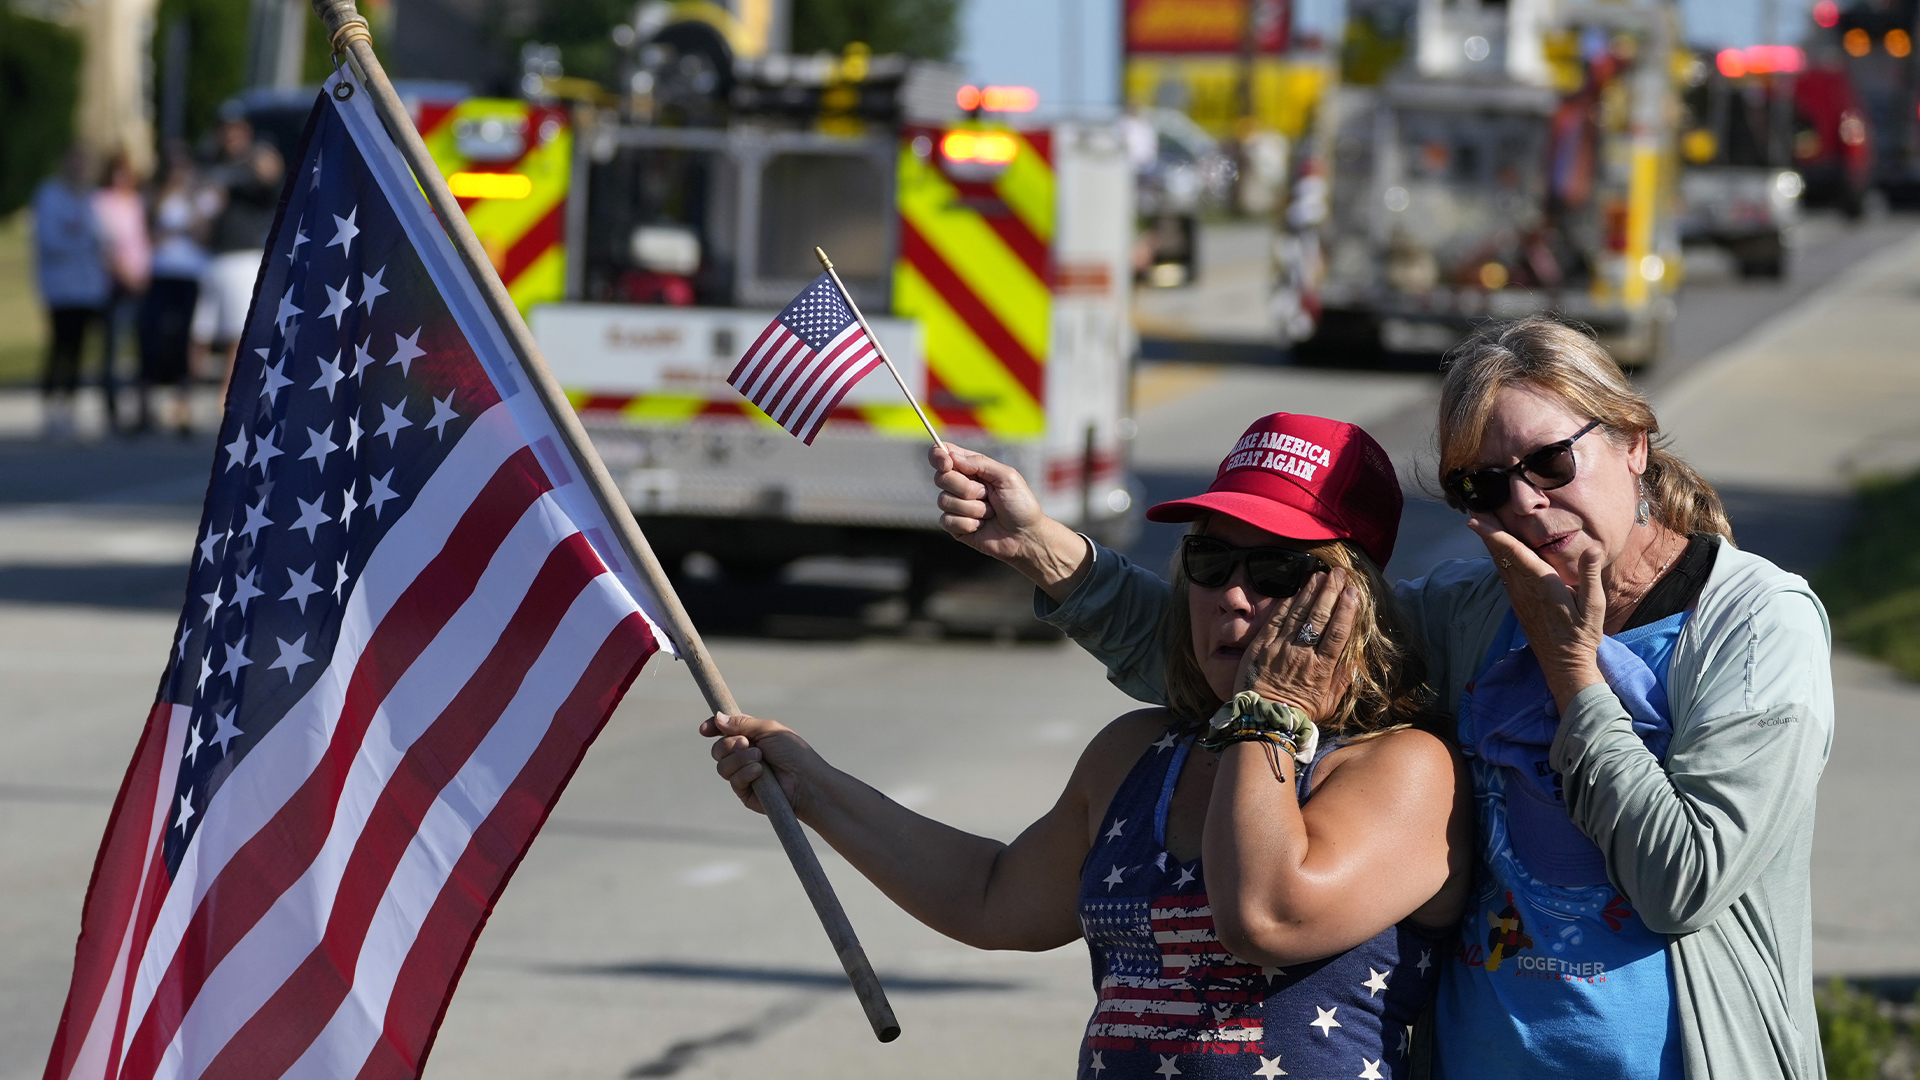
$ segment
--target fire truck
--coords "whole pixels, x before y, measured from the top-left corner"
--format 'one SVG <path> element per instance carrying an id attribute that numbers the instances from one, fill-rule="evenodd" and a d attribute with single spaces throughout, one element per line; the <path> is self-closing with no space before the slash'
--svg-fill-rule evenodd
<path id="1" fill-rule="evenodd" d="M 1009 462 L 1030 478 L 1048 513 L 1106 541 L 1125 542 L 1136 495 L 1128 464 L 1133 176 L 1120 131 L 1106 123 L 1016 124 L 1034 100 L 1019 88 L 962 86 L 957 68 L 850 50 L 844 55 L 737 57 L 722 25 L 686 20 L 630 37 L 617 95 L 590 92 L 571 104 L 539 100 L 553 73 L 531 72 L 532 101 L 473 100 L 420 108 L 420 129 L 595 443 L 669 569 L 697 551 L 737 580 L 767 576 L 802 555 L 882 556 L 905 561 L 913 609 L 978 558 L 939 531 L 924 430 L 895 380 L 876 372 L 854 388 L 809 448 L 794 440 L 723 381 L 744 350 L 820 270 L 813 248 L 824 248 L 905 382 L 945 438 Z"/>
<path id="2" fill-rule="evenodd" d="M 1324 102 L 1318 156 L 1329 172 L 1330 207 L 1320 234 L 1326 266 L 1317 297 L 1323 313 L 1311 350 L 1336 355 L 1349 346 L 1383 346 L 1394 352 L 1444 352 L 1480 321 L 1549 311 L 1592 325 L 1623 366 L 1642 366 L 1658 354 L 1679 274 L 1676 200 L 1674 15 L 1667 5 L 1517 1 L 1497 5 L 1468 0 L 1356 0 L 1349 13 L 1350 44 L 1362 37 L 1370 48 L 1347 50 L 1372 70 L 1347 80 Z"/>

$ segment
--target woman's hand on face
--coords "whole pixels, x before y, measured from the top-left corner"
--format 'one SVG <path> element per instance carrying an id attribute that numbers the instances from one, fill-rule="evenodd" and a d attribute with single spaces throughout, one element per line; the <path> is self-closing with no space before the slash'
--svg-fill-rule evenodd
<path id="1" fill-rule="evenodd" d="M 1486 515 L 1470 515 L 1469 526 L 1482 539 L 1496 565 L 1517 618 L 1563 713 L 1574 695 L 1586 687 L 1603 681 L 1598 668 L 1597 656 L 1606 618 L 1606 601 L 1602 583 L 1602 551 L 1592 547 L 1580 554 L 1578 586 L 1570 588 L 1553 568 L 1526 545 Z"/>
<path id="2" fill-rule="evenodd" d="M 758 813 L 766 813 L 753 789 L 753 785 L 771 765 L 782 789 L 798 815 L 803 813 L 805 790 L 803 779 L 807 766 L 819 760 L 816 752 L 796 733 L 778 722 L 744 715 L 731 716 L 717 713 L 702 722 L 699 729 L 701 735 L 714 739 L 711 749 L 718 774 L 730 784 L 743 805 Z"/>
<path id="3" fill-rule="evenodd" d="M 1276 607 L 1272 618 L 1256 632 L 1242 656 L 1235 691 L 1254 690 L 1265 699 L 1296 705 L 1318 724 L 1330 717 L 1351 680 L 1351 673 L 1340 657 L 1350 637 L 1358 605 L 1358 588 L 1348 584 L 1346 570 L 1336 567 L 1313 576 L 1295 595 Z M 1321 633 L 1318 642 L 1309 646 L 1298 638 L 1303 625 L 1310 625 Z"/>

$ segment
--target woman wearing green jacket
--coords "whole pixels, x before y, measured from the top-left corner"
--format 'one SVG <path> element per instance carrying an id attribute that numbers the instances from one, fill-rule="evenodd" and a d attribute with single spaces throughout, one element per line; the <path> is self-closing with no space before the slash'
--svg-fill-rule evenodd
<path id="1" fill-rule="evenodd" d="M 1447 962 L 1435 1015 L 1434 1072 L 1448 1080 L 1533 1076 L 1550 1067 L 1588 1077 L 1749 1080 L 1824 1076 L 1812 1001 L 1809 867 L 1817 780 L 1828 755 L 1833 723 L 1827 616 L 1805 581 L 1735 547 L 1718 495 L 1682 461 L 1661 447 L 1652 408 L 1591 338 L 1547 319 L 1495 326 L 1462 348 L 1443 380 L 1438 432 L 1440 486 L 1487 546 L 1488 558 L 1449 562 L 1394 590 L 1428 655 L 1439 707 L 1455 711 L 1456 736 L 1471 762 L 1480 819 L 1477 891 Z M 1018 568 L 1039 586 L 1036 611 L 1107 663 L 1112 681 L 1138 699 L 1163 703 L 1166 680 L 1154 634 L 1169 588 L 1159 577 L 1045 517 L 1019 474 L 980 455 L 953 448 L 934 451 L 944 528 L 965 542 Z M 1279 688 L 1306 698 L 1314 687 Z"/>

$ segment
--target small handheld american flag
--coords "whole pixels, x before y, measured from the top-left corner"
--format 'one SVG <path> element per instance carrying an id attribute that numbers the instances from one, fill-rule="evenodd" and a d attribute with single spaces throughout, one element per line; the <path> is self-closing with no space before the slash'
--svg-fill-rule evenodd
<path id="1" fill-rule="evenodd" d="M 790 433 L 810 446 L 828 417 L 859 380 L 884 364 L 893 375 L 937 446 L 941 441 L 851 299 L 823 251 L 815 250 L 826 270 L 795 298 L 758 337 L 727 378 L 728 383 Z"/>

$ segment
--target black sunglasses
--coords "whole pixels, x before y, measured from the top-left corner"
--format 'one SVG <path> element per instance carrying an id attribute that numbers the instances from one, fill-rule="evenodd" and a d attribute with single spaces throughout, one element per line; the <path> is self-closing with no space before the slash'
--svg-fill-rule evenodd
<path id="1" fill-rule="evenodd" d="M 1575 479 L 1577 462 L 1572 450 L 1573 443 L 1603 423 L 1596 418 L 1569 438 L 1545 445 L 1524 456 L 1515 465 L 1471 470 L 1456 470 L 1446 477 L 1443 485 L 1448 493 L 1471 511 L 1485 513 L 1498 510 L 1510 500 L 1512 488 L 1511 477 L 1519 475 L 1543 493 L 1563 487 Z"/>
<path id="2" fill-rule="evenodd" d="M 1250 585 L 1257 593 L 1274 598 L 1292 598 L 1312 574 L 1327 569 L 1327 565 L 1314 554 L 1280 547 L 1238 547 L 1209 536 L 1189 535 L 1182 540 L 1181 555 L 1184 572 L 1191 582 L 1204 588 L 1222 588 L 1232 579 L 1235 569 L 1244 563 Z"/>

